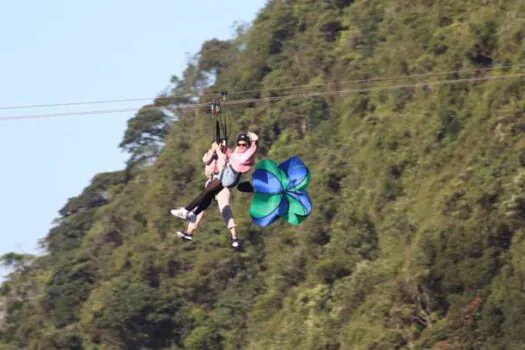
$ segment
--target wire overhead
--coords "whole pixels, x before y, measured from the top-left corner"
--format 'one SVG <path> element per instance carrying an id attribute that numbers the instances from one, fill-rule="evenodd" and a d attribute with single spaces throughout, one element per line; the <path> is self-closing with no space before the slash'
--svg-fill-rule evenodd
<path id="1" fill-rule="evenodd" d="M 225 105 L 236 105 L 253 103 L 278 101 L 299 98 L 336 95 L 351 93 L 371 92 L 381 90 L 387 90 L 462 83 L 517 78 L 525 76 L 525 72 L 502 75 L 431 81 L 423 81 L 407 84 L 387 85 L 349 89 L 342 89 L 318 92 L 314 91 L 268 97 L 237 99 L 229 100 L 222 103 Z M 335 84 L 326 83 L 322 84 L 299 85 L 286 87 L 279 87 L 256 90 L 233 91 L 227 93 L 236 94 L 254 92 L 276 91 L 290 89 L 320 87 L 326 87 L 330 85 L 342 85 L 352 83 L 362 83 L 400 80 L 421 77 L 425 77 L 500 69 L 525 66 L 525 64 L 519 65 L 487 68 L 429 73 L 415 75 L 357 80 L 342 81 Z M 140 107 L 72 112 L 53 113 L 30 115 L 20 115 L 0 117 L 0 121 L 49 118 L 55 117 L 98 114 L 107 114 L 133 112 L 139 108 L 143 110 L 164 108 L 185 109 L 201 108 L 208 106 L 208 103 L 190 103 L 190 104 L 158 106 L 153 105 Z M 0 106 L 0 110 L 6 110 L 30 108 L 67 106 L 110 103 L 152 100 L 152 99 L 130 99 L 106 100 L 52 104 L 10 106 L 4 107 Z M 169 100 L 173 100 L 184 96 L 154 97 L 153 99 L 157 101 L 164 99 Z M 209 92 L 203 96 L 212 95 Z"/>
<path id="2" fill-rule="evenodd" d="M 471 69 L 467 69 L 455 70 L 408 75 L 373 78 L 368 79 L 348 80 L 342 81 L 332 84 L 342 85 L 360 83 L 398 80 L 405 79 L 427 77 L 455 74 L 478 72 L 516 68 L 520 68 L 525 67 L 525 64 L 519 64 L 515 65 L 505 65 L 498 67 L 491 67 Z M 188 97 L 183 95 L 170 95 L 172 96 L 161 97 L 139 98 L 100 100 L 44 104 L 8 106 L 0 106 L 0 110 L 6 110 L 25 109 L 70 106 L 101 104 L 131 102 L 172 100 L 178 98 L 183 98 Z M 229 91 L 228 94 L 230 95 L 250 93 L 276 91 L 294 89 L 320 87 L 328 85 L 328 83 L 321 83 L 317 84 L 310 84 L 283 86 L 260 89 L 247 90 Z M 207 92 L 202 96 L 209 96 L 218 94 L 220 92 Z"/>

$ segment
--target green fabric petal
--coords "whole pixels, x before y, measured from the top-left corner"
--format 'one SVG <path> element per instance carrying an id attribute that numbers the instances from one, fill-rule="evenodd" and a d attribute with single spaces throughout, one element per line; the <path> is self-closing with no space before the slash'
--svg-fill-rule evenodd
<path id="1" fill-rule="evenodd" d="M 292 196 L 286 194 L 286 199 L 288 200 L 289 206 L 288 211 L 285 216 L 285 219 L 291 224 L 295 226 L 299 225 L 299 224 L 305 220 L 309 213 L 306 207 L 298 200 Z"/>
<path id="2" fill-rule="evenodd" d="M 291 187 L 290 190 L 295 191 L 306 190 L 309 185 L 311 181 L 311 175 L 309 172 L 308 175 L 299 183 L 295 186 Z"/>
<path id="3" fill-rule="evenodd" d="M 250 210 L 250 214 L 256 218 L 261 218 L 267 216 L 278 208 L 280 203 L 282 199 L 282 195 L 278 194 L 273 194 L 257 193 L 257 191 L 252 199 Z"/>
<path id="4" fill-rule="evenodd" d="M 297 215 L 294 213 L 288 212 L 285 216 L 284 218 L 291 224 L 294 226 L 298 226 L 300 224 L 308 217 L 306 216 Z"/>

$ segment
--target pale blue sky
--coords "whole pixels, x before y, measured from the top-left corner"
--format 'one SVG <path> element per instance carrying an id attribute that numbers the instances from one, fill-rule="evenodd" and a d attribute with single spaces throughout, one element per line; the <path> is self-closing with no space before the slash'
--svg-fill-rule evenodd
<path id="1" fill-rule="evenodd" d="M 79 101 L 154 97 L 166 87 L 172 74 L 180 75 L 186 64 L 186 53 L 195 54 L 203 42 L 214 37 L 224 39 L 233 36 L 232 24 L 237 21 L 251 22 L 257 13 L 265 4 L 266 0 L 170 0 L 98 0 L 82 1 L 58 0 L 38 1 L 34 0 L 29 2 L 6 1 L 0 7 L 0 107 L 6 106 L 72 102 Z M 122 138 L 128 120 L 134 113 L 124 113 L 8 121 L 0 121 L 0 152 L 3 166 L 0 172 L 0 202 L 1 234 L 0 255 L 10 251 L 37 253 L 37 241 L 47 234 L 53 220 L 68 198 L 78 195 L 96 173 L 122 169 L 126 156 L 117 147 Z M 51 108 L 0 110 L 0 117 L 20 115 L 116 108 L 139 107 L 146 102 Z"/>

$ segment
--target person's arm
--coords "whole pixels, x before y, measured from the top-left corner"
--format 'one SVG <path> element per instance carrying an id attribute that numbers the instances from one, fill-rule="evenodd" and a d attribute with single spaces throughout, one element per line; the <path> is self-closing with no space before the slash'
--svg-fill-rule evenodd
<path id="1" fill-rule="evenodd" d="M 206 165 L 210 164 L 213 159 L 213 157 L 215 153 L 214 151 L 210 149 L 203 155 L 202 160 Z"/>
<path id="2" fill-rule="evenodd" d="M 205 153 L 202 159 L 202 161 L 206 164 L 210 164 L 213 160 L 216 153 L 218 149 L 215 145 L 216 145 L 215 141 L 211 146 L 209 150 Z"/>
<path id="3" fill-rule="evenodd" d="M 257 145 L 258 143 L 258 139 L 259 141 L 258 135 L 253 132 L 249 132 L 247 133 L 249 137 L 252 144 L 255 143 Z"/>
<path id="4" fill-rule="evenodd" d="M 243 153 L 238 153 L 237 152 L 236 157 L 238 161 L 241 165 L 251 165 L 253 161 L 253 158 L 257 149 L 258 137 L 255 133 L 251 132 L 248 133 L 248 134 L 250 138 L 250 147 Z"/>

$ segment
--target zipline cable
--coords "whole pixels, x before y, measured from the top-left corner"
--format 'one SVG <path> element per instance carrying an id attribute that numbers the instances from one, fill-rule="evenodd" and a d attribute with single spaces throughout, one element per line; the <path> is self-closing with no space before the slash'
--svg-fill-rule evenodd
<path id="1" fill-rule="evenodd" d="M 262 98 L 235 99 L 225 101 L 222 105 L 236 105 L 263 102 L 268 102 L 279 101 L 297 98 L 308 97 L 337 95 L 351 93 L 356 93 L 377 91 L 384 90 L 393 90 L 405 88 L 413 88 L 452 84 L 496 80 L 503 80 L 507 79 L 525 77 L 525 73 L 516 73 L 514 74 L 469 78 L 445 80 L 418 82 L 420 83 L 393 85 L 381 86 L 366 88 L 349 89 L 319 92 L 306 92 L 281 96 L 277 96 Z M 55 113 L 35 115 L 22 115 L 16 116 L 0 117 L 0 121 L 48 118 L 66 116 L 97 114 L 104 114 L 128 112 L 136 111 L 136 108 L 125 108 L 123 109 L 99 110 L 89 111 L 73 112 Z M 175 109 L 185 109 L 200 108 L 208 106 L 208 103 L 194 103 L 196 104 L 180 105 L 173 107 Z M 141 109 L 156 109 L 167 108 L 171 106 L 146 106 Z"/>
<path id="2" fill-rule="evenodd" d="M 425 73 L 419 74 L 365 79 L 351 80 L 329 83 L 295 85 L 248 90 L 229 91 L 229 95 L 236 95 L 246 93 L 250 93 L 276 91 L 305 88 L 323 87 L 331 84 L 336 85 L 340 85 L 384 81 L 392 81 L 406 79 L 436 76 L 474 72 L 479 72 L 514 68 L 525 67 L 525 64 L 518 64 L 516 65 L 506 65 L 498 67 L 491 67 L 472 69 L 467 69 Z M 7 106 L 0 106 L 0 110 L 30 109 L 35 108 L 43 108 L 69 106 L 85 105 L 104 104 L 130 102 L 151 101 L 173 100 L 179 98 L 185 98 L 188 96 L 178 95 L 162 97 L 140 98 L 117 99 L 99 100 L 95 100 L 79 102 L 54 103 L 48 104 L 21 105 Z M 219 92 L 209 92 L 202 95 L 204 97 L 217 94 Z"/>

